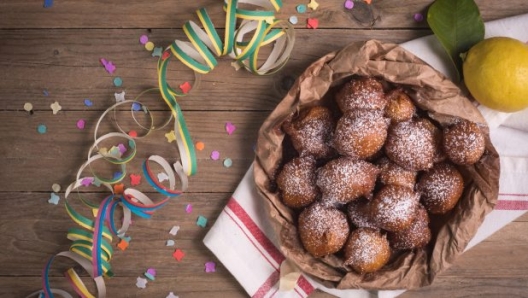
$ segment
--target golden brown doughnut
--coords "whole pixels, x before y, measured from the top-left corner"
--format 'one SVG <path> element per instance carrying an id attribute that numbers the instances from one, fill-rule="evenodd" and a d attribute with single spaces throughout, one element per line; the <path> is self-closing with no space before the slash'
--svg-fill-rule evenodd
<path id="1" fill-rule="evenodd" d="M 350 221 L 354 226 L 358 227 L 362 227 L 379 228 L 375 222 L 372 218 L 369 208 L 370 205 L 368 200 L 364 198 L 360 198 L 347 204 L 347 214 Z"/>
<path id="2" fill-rule="evenodd" d="M 389 123 L 381 111 L 371 110 L 355 110 L 344 115 L 338 120 L 333 139 L 333 146 L 340 154 L 359 159 L 365 159 L 371 157 L 381 149 L 386 139 Z"/>
<path id="3" fill-rule="evenodd" d="M 385 108 L 385 115 L 394 123 L 411 120 L 416 111 L 416 108 L 411 99 L 401 88 L 397 88 L 388 92 L 386 95 L 387 100 L 387 104 Z"/>
<path id="4" fill-rule="evenodd" d="M 433 166 L 435 150 L 433 135 L 429 129 L 422 123 L 417 121 L 409 121 L 405 122 L 400 122 L 395 124 L 390 127 L 385 145 L 385 152 L 391 160 L 405 169 L 413 171 L 425 170 Z"/>
<path id="5" fill-rule="evenodd" d="M 431 231 L 429 227 L 429 223 L 430 221 L 427 212 L 423 206 L 421 205 L 417 208 L 415 217 L 409 228 L 399 232 L 390 232 L 386 235 L 392 248 L 401 250 L 419 248 L 421 248 L 427 245 L 431 239 Z"/>
<path id="6" fill-rule="evenodd" d="M 437 164 L 431 169 L 423 174 L 417 185 L 417 190 L 422 193 L 421 200 L 428 212 L 435 214 L 443 214 L 453 209 L 461 196 L 464 188 L 464 181 L 462 176 L 458 170 L 452 165 L 445 163 Z"/>
<path id="7" fill-rule="evenodd" d="M 316 162 L 314 158 L 310 156 L 305 157 L 299 157 L 293 159 L 285 165 L 277 177 L 277 184 L 281 194 L 281 197 L 285 205 L 294 208 L 299 208 L 304 207 L 314 202 L 319 194 L 319 191 L 316 185 L 316 177 L 315 173 L 316 169 Z"/>
<path id="8" fill-rule="evenodd" d="M 350 230 L 345 213 L 333 207 L 329 207 L 319 203 L 314 203 L 306 208 L 300 213 L 298 223 L 299 236 L 304 247 L 309 253 L 315 257 L 322 257 L 339 251 L 343 246 L 347 239 Z"/>
<path id="9" fill-rule="evenodd" d="M 365 228 L 358 228 L 350 233 L 349 239 L 347 241 L 344 248 L 345 259 L 344 264 L 352 267 L 356 271 L 361 274 L 375 272 L 384 266 L 388 261 L 390 257 L 390 248 L 389 243 L 385 236 L 380 233 L 379 229 Z"/>
<path id="10" fill-rule="evenodd" d="M 362 196 L 368 196 L 373 190 L 379 170 L 376 166 L 368 162 L 361 160 L 357 160 L 347 157 L 341 157 L 332 160 L 322 167 L 318 169 L 316 185 L 320 188 L 322 194 L 322 200 L 326 202 L 335 203 L 340 203 L 345 204 Z"/>
<path id="11" fill-rule="evenodd" d="M 425 118 L 421 118 L 417 120 L 417 121 L 421 123 L 432 133 L 434 144 L 435 149 L 434 158 L 434 163 L 436 163 L 443 162 L 447 157 L 443 150 L 442 145 L 442 130 L 437 127 L 431 120 Z"/>
<path id="12" fill-rule="evenodd" d="M 409 188 L 414 189 L 416 179 L 417 171 L 410 171 L 403 168 L 388 159 L 389 158 L 384 157 L 377 162 L 380 169 L 380 173 L 379 177 L 382 184 L 387 185 L 395 185 L 404 186 Z"/>
<path id="13" fill-rule="evenodd" d="M 446 154 L 453 163 L 461 165 L 471 165 L 477 162 L 482 156 L 485 150 L 485 140 L 484 135 L 477 124 L 466 120 L 462 120 L 452 126 L 445 129 L 443 137 L 443 147 Z"/>
<path id="14" fill-rule="evenodd" d="M 293 146 L 301 156 L 313 155 L 316 158 L 325 158 L 331 156 L 334 151 L 328 144 L 331 139 L 333 131 L 335 126 L 335 122 L 329 109 L 322 106 L 315 106 L 310 108 L 304 109 L 297 116 L 285 121 L 282 126 L 284 132 L 290 136 Z"/>
<path id="15" fill-rule="evenodd" d="M 339 107 L 343 113 L 346 113 L 358 109 L 383 110 L 387 103 L 382 84 L 377 79 L 370 77 L 362 77 L 353 79 L 345 84 L 338 92 L 336 95 L 336 100 Z"/>
<path id="16" fill-rule="evenodd" d="M 407 229 L 411 224 L 414 219 L 419 202 L 419 194 L 415 193 L 412 189 L 406 187 L 394 185 L 386 185 L 376 193 L 370 203 L 370 210 L 373 218 L 380 228 L 389 231 L 395 232 Z"/>

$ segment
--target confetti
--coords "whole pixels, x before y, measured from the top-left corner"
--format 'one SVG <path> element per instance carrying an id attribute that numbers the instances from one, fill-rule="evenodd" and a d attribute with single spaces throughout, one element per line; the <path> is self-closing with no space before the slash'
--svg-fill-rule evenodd
<path id="1" fill-rule="evenodd" d="M 56 205 L 58 204 L 60 197 L 56 194 L 55 193 L 51 193 L 50 198 L 48 201 L 48 203 Z"/>
<path id="2" fill-rule="evenodd" d="M 179 249 L 176 249 L 173 254 L 172 254 L 174 258 L 178 261 L 181 261 L 185 255 L 185 253 Z"/>
<path id="3" fill-rule="evenodd" d="M 122 239 L 129 243 L 130 243 L 130 242 L 132 238 L 129 236 L 121 236 L 120 239 Z M 130 224 L 132 224 L 132 220 L 130 220 Z"/>
<path id="4" fill-rule="evenodd" d="M 166 52 L 163 52 L 161 59 L 162 57 L 162 61 L 163 60 L 167 59 L 170 55 L 170 52 L 168 51 L 164 51 Z"/>
<path id="5" fill-rule="evenodd" d="M 122 183 L 118 184 L 114 184 L 113 186 L 113 189 L 115 194 L 122 194 L 124 191 L 124 184 Z"/>
<path id="6" fill-rule="evenodd" d="M 297 16 L 290 16 L 289 21 L 290 23 L 294 25 L 298 23 L 298 19 Z"/>
<path id="7" fill-rule="evenodd" d="M 93 102 L 89 99 L 88 98 L 84 99 L 84 105 L 88 107 L 89 107 L 93 106 Z"/>
<path id="8" fill-rule="evenodd" d="M 43 95 L 45 96 L 49 96 L 49 94 L 48 90 L 44 89 L 43 91 Z"/>
<path id="9" fill-rule="evenodd" d="M 140 111 L 141 109 L 141 104 L 134 102 L 132 105 L 132 110 L 135 111 Z"/>
<path id="10" fill-rule="evenodd" d="M 160 183 L 165 181 L 169 180 L 169 178 L 167 174 L 163 172 L 159 173 L 157 175 L 158 180 Z"/>
<path id="11" fill-rule="evenodd" d="M 372 0 L 364 0 L 364 2 L 370 5 Z"/>
<path id="12" fill-rule="evenodd" d="M 207 218 L 203 217 L 205 216 L 199 215 L 201 216 L 198 216 L 196 223 L 199 226 L 203 228 L 205 228 L 207 224 Z"/>
<path id="13" fill-rule="evenodd" d="M 61 186 L 59 184 L 55 183 L 54 183 L 51 188 L 52 188 L 52 190 L 56 193 L 57 193 L 61 190 Z"/>
<path id="14" fill-rule="evenodd" d="M 124 153 L 128 150 L 127 149 L 124 144 L 120 143 L 120 145 L 119 143 L 117 147 L 119 151 L 119 152 L 123 154 Z"/>
<path id="15" fill-rule="evenodd" d="M 187 204 L 185 210 L 187 214 L 188 212 L 188 214 L 192 213 L 193 209 L 192 204 Z"/>
<path id="16" fill-rule="evenodd" d="M 120 92 L 122 93 L 115 93 L 114 96 L 115 96 L 116 102 L 121 102 L 125 101 L 125 91 Z"/>
<path id="17" fill-rule="evenodd" d="M 43 7 L 45 8 L 49 8 L 53 6 L 53 0 L 44 0 L 44 2 Z"/>
<path id="18" fill-rule="evenodd" d="M 228 158 L 227 158 L 225 159 L 224 159 L 223 163 L 224 167 L 228 168 L 232 166 L 233 162 L 232 159 Z"/>
<path id="19" fill-rule="evenodd" d="M 242 66 L 238 61 L 234 61 L 229 64 L 236 70 L 234 71 L 236 71 L 240 70 L 242 67 Z"/>
<path id="20" fill-rule="evenodd" d="M 166 246 L 174 246 L 175 245 L 175 241 L 173 240 L 167 240 L 166 242 Z"/>
<path id="21" fill-rule="evenodd" d="M 32 104 L 28 102 L 29 103 L 25 103 L 24 106 L 24 110 L 28 112 L 31 112 L 33 108 L 33 105 Z"/>
<path id="22" fill-rule="evenodd" d="M 130 182 L 132 186 L 136 186 L 140 184 L 141 180 L 141 175 L 131 174 L 130 175 L 130 181 L 132 182 Z"/>
<path id="23" fill-rule="evenodd" d="M 113 179 L 117 179 L 120 178 L 121 174 L 122 176 L 122 172 L 118 171 L 116 171 L 115 173 L 114 171 L 113 178 Z"/>
<path id="24" fill-rule="evenodd" d="M 161 47 L 158 47 L 154 48 L 154 49 L 152 53 L 152 57 L 160 57 L 162 56 L 163 48 Z"/>
<path id="25" fill-rule="evenodd" d="M 216 271 L 216 263 L 211 261 L 205 263 L 205 272 L 207 273 L 211 273 Z"/>
<path id="26" fill-rule="evenodd" d="M 155 46 L 154 43 L 153 43 L 149 41 L 150 42 L 148 42 L 145 44 L 145 48 L 146 50 L 151 51 L 153 50 Z"/>
<path id="27" fill-rule="evenodd" d="M 86 187 L 90 186 L 94 181 L 95 179 L 92 177 L 87 177 L 82 179 L 81 184 L 82 185 Z"/>
<path id="28" fill-rule="evenodd" d="M 215 150 L 211 152 L 210 158 L 213 160 L 218 160 L 220 156 L 220 152 Z"/>
<path id="29" fill-rule="evenodd" d="M 353 8 L 354 6 L 354 2 L 351 0 L 346 0 L 344 4 L 344 7 L 349 10 Z"/>
<path id="30" fill-rule="evenodd" d="M 180 297 L 173 294 L 175 293 L 171 292 L 170 291 L 169 295 L 166 296 L 166 298 L 178 298 Z"/>
<path id="31" fill-rule="evenodd" d="M 147 283 L 148 283 L 147 279 L 141 277 L 137 277 L 136 287 L 137 285 L 137 287 L 142 289 L 146 288 Z"/>
<path id="32" fill-rule="evenodd" d="M 62 108 L 58 102 L 56 101 L 50 105 L 50 107 L 52 110 L 54 115 L 56 115 Z"/>
<path id="33" fill-rule="evenodd" d="M 180 226 L 173 226 L 169 232 L 169 234 L 174 235 L 174 236 L 177 235 L 178 231 L 180 230 Z"/>
<path id="34" fill-rule="evenodd" d="M 319 6 L 319 4 L 314 0 L 310 0 L 310 3 L 306 6 L 308 7 L 312 9 L 312 10 L 316 10 Z"/>
<path id="35" fill-rule="evenodd" d="M 191 90 L 191 86 L 189 82 L 184 82 L 183 84 L 179 85 L 179 87 L 182 91 L 185 95 L 186 94 Z"/>
<path id="36" fill-rule="evenodd" d="M 107 59 L 101 58 L 100 61 L 100 63 L 104 66 L 106 71 L 110 74 L 113 74 L 116 69 L 115 65 L 110 61 L 105 60 Z"/>
<path id="37" fill-rule="evenodd" d="M 123 81 L 122 80 L 120 77 L 115 77 L 113 81 L 114 85 L 114 86 L 118 87 L 122 86 Z"/>
<path id="38" fill-rule="evenodd" d="M 94 186 L 99 187 L 100 187 L 102 182 L 98 179 L 94 179 L 92 183 Z"/>
<path id="39" fill-rule="evenodd" d="M 234 125 L 230 122 L 226 122 L 225 125 L 225 129 L 228 134 L 228 135 L 232 135 L 235 130 L 236 130 L 236 126 Z"/>
<path id="40" fill-rule="evenodd" d="M 128 132 L 128 135 L 133 138 L 136 138 L 137 136 L 137 132 L 134 130 L 132 130 Z M 130 142 L 132 142 L 131 140 Z"/>
<path id="41" fill-rule="evenodd" d="M 77 128 L 82 130 L 83 129 L 85 128 L 85 120 L 83 119 L 79 119 L 76 124 Z"/>
<path id="42" fill-rule="evenodd" d="M 305 13 L 307 9 L 306 5 L 302 4 L 300 6 L 299 4 L 296 8 L 296 11 L 299 13 Z"/>
<path id="43" fill-rule="evenodd" d="M 149 268 L 144 274 L 149 280 L 154 281 L 155 279 L 156 274 L 156 270 L 153 268 Z"/>
<path id="44" fill-rule="evenodd" d="M 176 140 L 176 136 L 174 130 L 171 130 L 171 131 L 165 134 L 165 138 L 166 137 L 168 142 L 171 143 Z"/>
<path id="45" fill-rule="evenodd" d="M 200 151 L 204 150 L 205 146 L 205 144 L 203 142 L 199 141 L 195 143 L 195 146 L 196 150 Z"/>
<path id="46" fill-rule="evenodd" d="M 142 35 L 139 40 L 142 45 L 145 45 L 148 41 L 149 39 L 147 35 Z"/>
<path id="47" fill-rule="evenodd" d="M 38 124 L 37 130 L 39 134 L 43 134 L 47 132 L 47 128 L 44 124 L 40 124 L 39 126 Z"/>
<path id="48" fill-rule="evenodd" d="M 308 18 L 307 21 L 307 28 L 312 29 L 317 29 L 319 25 L 319 22 L 317 18 Z"/>
<path id="49" fill-rule="evenodd" d="M 414 14 L 414 20 L 417 22 L 422 22 L 424 18 L 423 14 L 419 13 L 415 13 L 417 14 Z"/>
<path id="50" fill-rule="evenodd" d="M 128 248 L 129 244 L 129 242 L 124 239 L 121 239 L 118 244 L 117 246 L 120 250 L 124 251 Z"/>

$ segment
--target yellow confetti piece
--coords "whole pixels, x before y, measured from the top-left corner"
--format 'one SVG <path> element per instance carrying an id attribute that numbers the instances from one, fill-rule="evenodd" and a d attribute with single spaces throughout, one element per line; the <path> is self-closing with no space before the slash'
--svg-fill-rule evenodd
<path id="1" fill-rule="evenodd" d="M 171 143 L 176 140 L 176 136 L 174 130 L 171 130 L 171 131 L 165 134 L 165 138 L 166 137 L 168 142 Z"/>
<path id="2" fill-rule="evenodd" d="M 59 184 L 55 183 L 52 185 L 52 190 L 57 193 L 61 190 L 61 186 Z"/>
<path id="3" fill-rule="evenodd" d="M 33 105 L 32 104 L 28 102 L 29 103 L 25 103 L 24 106 L 24 110 L 28 112 L 31 112 L 33 108 Z"/>
<path id="4" fill-rule="evenodd" d="M 62 108 L 58 102 L 56 101 L 50 105 L 50 107 L 53 111 L 53 114 L 56 115 Z"/>
<path id="5" fill-rule="evenodd" d="M 312 9 L 312 10 L 316 10 L 318 8 L 319 4 L 314 0 L 310 0 L 310 3 L 306 6 L 308 7 Z"/>
<path id="6" fill-rule="evenodd" d="M 155 46 L 154 43 L 153 43 L 149 41 L 150 42 L 148 42 L 145 44 L 145 48 L 146 50 L 151 51 L 153 50 Z"/>

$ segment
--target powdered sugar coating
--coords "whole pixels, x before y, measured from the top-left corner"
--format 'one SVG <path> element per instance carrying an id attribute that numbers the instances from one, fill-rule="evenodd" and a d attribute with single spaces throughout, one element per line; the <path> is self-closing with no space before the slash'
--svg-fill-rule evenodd
<path id="1" fill-rule="evenodd" d="M 385 147 L 385 152 L 390 159 L 397 164 L 406 169 L 416 171 L 428 169 L 433 166 L 433 163 L 435 151 L 434 141 L 432 132 L 423 125 L 423 123 L 414 121 L 410 121 L 406 122 L 400 122 L 390 127 Z"/>
<path id="2" fill-rule="evenodd" d="M 369 201 L 363 198 L 361 198 L 351 202 L 347 204 L 347 214 L 350 221 L 354 225 L 359 228 L 361 227 L 378 228 L 377 224 L 375 222 L 371 216 L 369 208 Z"/>
<path id="3" fill-rule="evenodd" d="M 430 221 L 427 212 L 423 206 L 419 205 L 418 209 L 416 210 L 416 214 L 415 218 L 409 228 L 404 230 L 400 232 L 395 233 L 391 232 L 388 233 L 388 239 L 390 244 L 393 248 L 402 250 L 409 249 L 419 248 L 423 247 L 428 244 L 431 238 L 431 231 L 429 227 L 429 223 Z"/>
<path id="4" fill-rule="evenodd" d="M 411 99 L 401 88 L 397 88 L 388 92 L 386 95 L 387 100 L 387 104 L 385 108 L 385 115 L 394 123 L 411 120 L 416 111 L 416 109 Z"/>
<path id="5" fill-rule="evenodd" d="M 372 217 L 381 228 L 388 231 L 400 231 L 408 228 L 413 221 L 419 201 L 419 195 L 409 188 L 395 185 L 388 185 L 383 187 L 380 191 L 375 194 L 371 202 L 371 207 Z"/>
<path id="6" fill-rule="evenodd" d="M 444 130 L 443 145 L 444 150 L 448 157 L 453 163 L 461 165 L 470 165 L 476 163 L 482 156 L 485 150 L 485 139 L 483 134 L 479 127 L 475 123 L 465 120 L 463 120 Z"/>
<path id="7" fill-rule="evenodd" d="M 374 272 L 378 270 L 388 262 L 390 255 L 390 250 L 389 243 L 384 235 L 382 235 L 379 230 L 370 228 L 358 228 L 352 232 L 344 248 L 345 260 L 344 264 L 352 267 L 356 271 L 360 273 L 365 273 Z"/>
<path id="8" fill-rule="evenodd" d="M 345 243 L 348 237 L 350 230 L 345 214 L 336 208 L 325 206 L 319 203 L 314 203 L 302 211 L 299 217 L 298 225 L 300 238 L 303 245 L 306 250 L 315 257 L 322 257 L 339 251 Z"/>
<path id="9" fill-rule="evenodd" d="M 460 198 L 463 192 L 464 184 L 463 178 L 459 171 L 452 165 L 445 163 L 435 165 L 430 171 L 423 174 L 418 183 L 417 188 L 422 194 L 421 200 L 428 211 L 435 214 L 442 214 L 452 210 Z"/>
<path id="10" fill-rule="evenodd" d="M 324 166 L 318 170 L 317 177 L 317 185 L 320 189 L 322 193 L 322 200 L 331 203 L 335 202 L 344 204 L 360 197 L 369 195 L 373 190 L 379 170 L 376 166 L 368 162 L 361 160 L 357 160 L 347 157 L 340 157 L 329 162 Z"/>
<path id="11" fill-rule="evenodd" d="M 334 135 L 333 145 L 340 154 L 359 159 L 365 159 L 371 157 L 381 149 L 385 142 L 387 135 L 387 131 L 389 124 L 388 119 L 384 118 L 382 111 L 370 110 L 357 110 L 346 114 L 338 120 Z"/>
<path id="12" fill-rule="evenodd" d="M 314 158 L 310 156 L 304 157 L 295 158 L 286 164 L 284 166 L 277 178 L 277 185 L 281 192 L 281 197 L 285 205 L 294 208 L 300 208 L 308 205 L 315 201 L 319 193 L 319 191 L 315 184 L 316 180 L 315 172 L 316 168 L 316 162 Z"/>
<path id="13" fill-rule="evenodd" d="M 387 158 L 381 158 L 377 163 L 381 171 L 379 177 L 380 182 L 385 185 L 397 185 L 404 186 L 409 188 L 414 189 L 416 179 L 417 171 L 410 171 L 403 168 L 391 161 Z"/>
<path id="14" fill-rule="evenodd" d="M 336 100 L 341 110 L 345 113 L 359 109 L 379 110 L 383 110 L 387 102 L 384 93 L 382 84 L 374 78 L 368 77 L 363 77 L 361 78 L 353 79 L 345 84 L 337 94 L 336 96 Z"/>
<path id="15" fill-rule="evenodd" d="M 335 125 L 334 120 L 329 109 L 322 106 L 317 106 L 300 111 L 298 116 L 285 122 L 282 127 L 286 133 L 290 136 L 294 148 L 298 151 L 300 156 L 306 156 L 311 155 L 317 158 L 323 158 L 328 157 L 333 154 L 333 150 L 328 144 L 331 139 Z"/>

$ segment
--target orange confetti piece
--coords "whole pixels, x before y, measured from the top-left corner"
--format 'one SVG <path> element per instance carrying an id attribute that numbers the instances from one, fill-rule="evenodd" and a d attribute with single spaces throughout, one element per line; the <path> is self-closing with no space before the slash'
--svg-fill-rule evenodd
<path id="1" fill-rule="evenodd" d="M 199 141 L 197 143 L 196 141 L 195 148 L 200 151 L 201 151 L 205 148 L 205 144 L 203 142 Z"/>
<path id="2" fill-rule="evenodd" d="M 117 245 L 118 248 L 123 251 L 127 249 L 129 245 L 129 244 L 126 240 L 122 239 L 121 239 Z"/>
<path id="3" fill-rule="evenodd" d="M 363 1 L 367 3 L 367 4 L 371 4 L 372 0 L 365 0 Z"/>
<path id="4" fill-rule="evenodd" d="M 186 94 L 191 90 L 191 86 L 189 82 L 184 82 L 183 84 L 179 85 L 179 87 L 182 91 L 185 95 Z"/>
<path id="5" fill-rule="evenodd" d="M 118 184 L 115 184 L 113 187 L 115 195 L 116 194 L 122 194 L 124 191 L 124 184 L 122 183 Z"/>
<path id="6" fill-rule="evenodd" d="M 137 136 L 137 132 L 134 130 L 132 130 L 128 132 L 128 135 L 133 138 L 136 138 Z"/>

